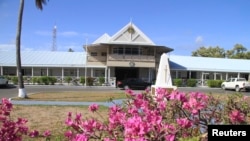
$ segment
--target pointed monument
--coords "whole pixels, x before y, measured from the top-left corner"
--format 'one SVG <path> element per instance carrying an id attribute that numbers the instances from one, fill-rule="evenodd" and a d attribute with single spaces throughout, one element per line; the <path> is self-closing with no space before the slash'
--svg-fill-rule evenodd
<path id="1" fill-rule="evenodd" d="M 176 90 L 177 88 L 177 87 L 172 85 L 172 80 L 170 72 L 169 61 L 169 59 L 166 53 L 163 53 L 161 56 L 159 66 L 156 80 L 155 85 L 153 85 L 151 86 L 151 90 L 152 94 L 156 94 L 156 90 L 157 88 L 161 88 L 166 89 L 172 91 L 172 90 Z"/>

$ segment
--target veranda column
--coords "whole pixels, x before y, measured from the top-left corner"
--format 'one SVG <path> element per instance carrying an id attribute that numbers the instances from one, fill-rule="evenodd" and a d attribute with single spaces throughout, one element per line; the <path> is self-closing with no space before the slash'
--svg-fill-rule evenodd
<path id="1" fill-rule="evenodd" d="M 176 69 L 176 79 L 178 79 L 178 71 Z"/>
<path id="2" fill-rule="evenodd" d="M 108 77 L 107 75 L 108 71 L 107 73 L 108 69 L 106 66 L 105 71 L 105 84 L 107 84 L 107 81 Z"/>
<path id="3" fill-rule="evenodd" d="M 226 80 L 228 80 L 228 73 L 226 73 Z"/>
<path id="4" fill-rule="evenodd" d="M 93 77 L 93 68 L 91 68 L 91 77 Z"/>
<path id="5" fill-rule="evenodd" d="M 64 75 L 64 68 L 62 68 L 62 76 L 61 80 L 63 83 Z"/>
<path id="6" fill-rule="evenodd" d="M 240 78 L 240 73 L 238 73 L 237 78 Z"/>
<path id="7" fill-rule="evenodd" d="M 47 66 L 47 76 L 49 76 L 49 68 Z"/>
<path id="8" fill-rule="evenodd" d="M 77 68 L 77 80 L 79 77 L 79 68 Z"/>
<path id="9" fill-rule="evenodd" d="M 202 71 L 201 75 L 202 73 L 201 80 L 201 85 L 204 86 L 203 82 L 204 80 L 203 75 L 204 75 Z"/>
<path id="10" fill-rule="evenodd" d="M 3 67 L 1 65 L 1 75 L 3 75 Z"/>
<path id="11" fill-rule="evenodd" d="M 34 74 L 34 68 L 32 66 L 31 74 L 32 72 L 31 76 L 32 75 L 33 78 Z"/>
<path id="12" fill-rule="evenodd" d="M 108 67 L 108 83 L 110 83 L 110 67 Z"/>

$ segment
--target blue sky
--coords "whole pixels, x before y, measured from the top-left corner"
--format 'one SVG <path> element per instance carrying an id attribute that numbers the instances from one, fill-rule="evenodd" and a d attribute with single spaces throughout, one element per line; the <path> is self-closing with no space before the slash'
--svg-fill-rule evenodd
<path id="1" fill-rule="evenodd" d="M 123 27 L 132 20 L 133 23 L 152 40 L 155 44 L 167 46 L 175 50 L 171 54 L 182 55 L 186 55 L 190 56 L 191 52 L 202 46 L 218 46 L 227 50 L 233 48 L 236 43 L 241 44 L 250 51 L 250 0 L 154 0 L 70 0 L 49 0 L 42 11 L 38 10 L 35 5 L 35 0 L 25 0 L 25 10 L 24 8 L 21 50 L 48 51 L 52 50 L 52 31 L 55 24 L 57 27 L 57 36 L 56 40 L 57 46 L 57 51 L 68 51 L 69 47 L 76 51 L 84 51 L 82 47 L 86 42 L 90 44 L 103 34 L 106 33 L 112 36 Z M 11 50 L 15 51 L 15 43 L 18 11 L 19 7 L 19 0 L 0 0 L 0 50 Z"/>

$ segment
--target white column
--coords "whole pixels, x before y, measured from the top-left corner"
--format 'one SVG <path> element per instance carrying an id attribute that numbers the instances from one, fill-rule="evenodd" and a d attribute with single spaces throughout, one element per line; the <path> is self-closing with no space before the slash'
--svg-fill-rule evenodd
<path id="1" fill-rule="evenodd" d="M 93 77 L 93 68 L 91 68 L 91 77 Z"/>
<path id="2" fill-rule="evenodd" d="M 47 66 L 47 76 L 49 76 L 49 68 Z"/>
<path id="3" fill-rule="evenodd" d="M 110 83 L 110 67 L 108 67 L 108 83 Z"/>
<path id="4" fill-rule="evenodd" d="M 32 72 L 32 78 L 34 75 L 34 69 L 33 66 L 31 72 L 32 70 L 31 74 Z"/>
<path id="5" fill-rule="evenodd" d="M 216 74 L 218 73 L 214 72 L 214 80 L 216 80 Z"/>
<path id="6" fill-rule="evenodd" d="M 77 68 L 77 80 L 79 77 L 79 68 Z"/>
<path id="7" fill-rule="evenodd" d="M 238 73 L 237 78 L 240 78 L 240 73 Z"/>
<path id="8" fill-rule="evenodd" d="M 202 74 L 201 78 L 201 82 L 202 86 L 204 86 L 203 83 L 203 79 L 204 81 L 203 75 L 204 75 L 202 71 L 201 75 Z"/>
<path id="9" fill-rule="evenodd" d="M 228 78 L 228 73 L 226 73 L 226 81 Z"/>
<path id="10" fill-rule="evenodd" d="M 105 71 L 105 84 L 107 84 L 108 78 L 108 73 L 107 75 L 108 71 L 107 73 L 108 69 L 106 66 Z"/>
<path id="11" fill-rule="evenodd" d="M 64 68 L 62 68 L 62 78 L 61 79 L 63 83 L 64 75 Z"/>

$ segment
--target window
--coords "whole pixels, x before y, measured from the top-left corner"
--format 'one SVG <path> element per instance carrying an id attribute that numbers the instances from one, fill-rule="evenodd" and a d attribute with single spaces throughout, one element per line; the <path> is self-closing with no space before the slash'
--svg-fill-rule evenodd
<path id="1" fill-rule="evenodd" d="M 119 47 L 121 48 L 118 47 L 117 48 L 113 48 L 113 54 L 123 54 L 123 48 Z"/>
<path id="2" fill-rule="evenodd" d="M 97 52 L 91 52 L 91 56 L 97 56 Z"/>
<path id="3" fill-rule="evenodd" d="M 137 48 L 132 48 L 132 55 L 138 55 L 139 53 L 139 49 Z"/>
<path id="4" fill-rule="evenodd" d="M 131 55 L 131 48 L 125 48 L 125 54 L 127 55 Z"/>
<path id="5" fill-rule="evenodd" d="M 101 55 L 102 56 L 107 56 L 107 53 L 106 52 L 102 52 Z"/>

